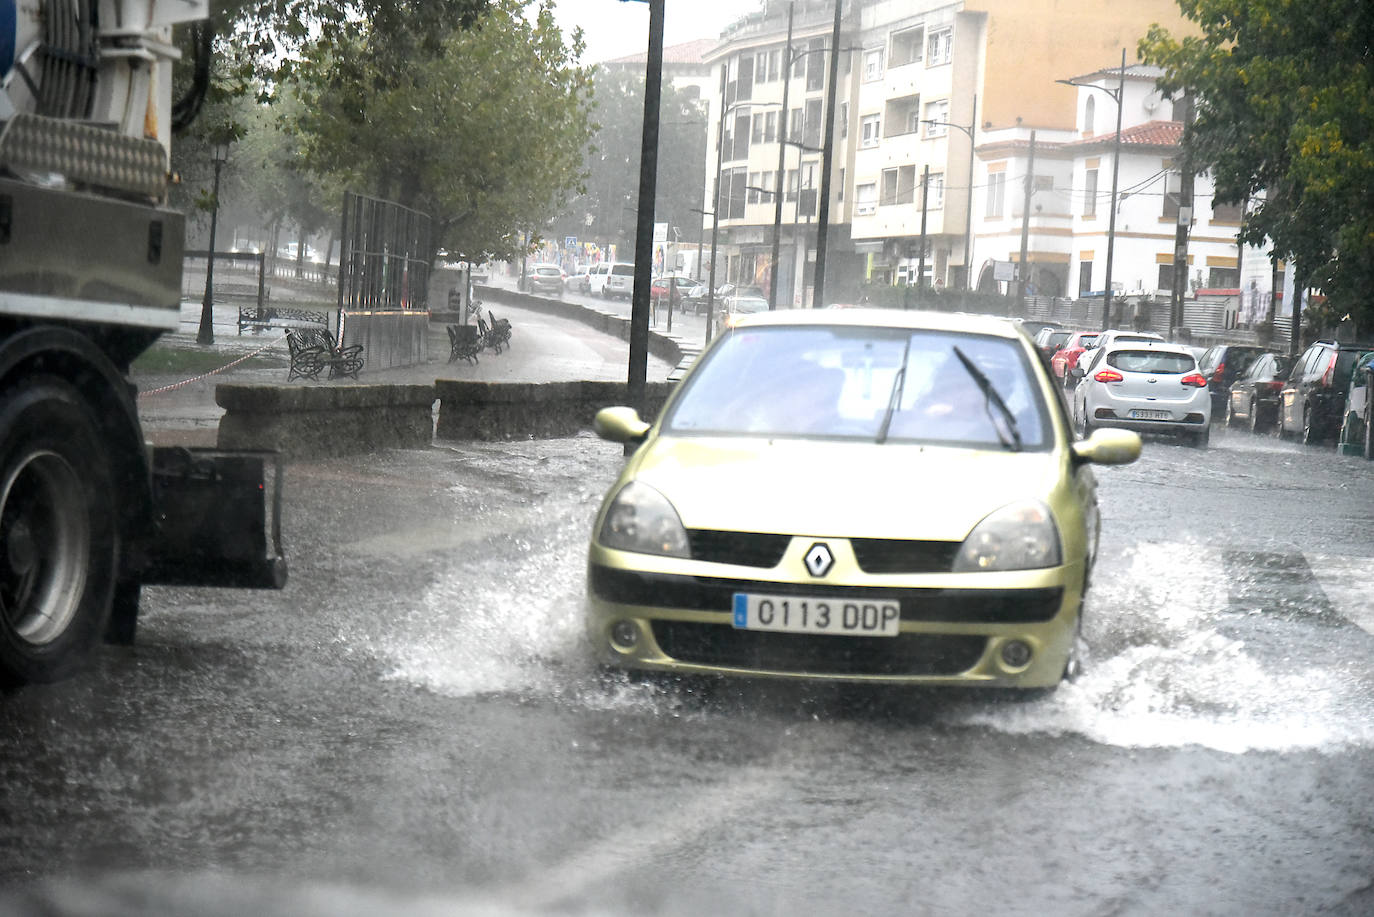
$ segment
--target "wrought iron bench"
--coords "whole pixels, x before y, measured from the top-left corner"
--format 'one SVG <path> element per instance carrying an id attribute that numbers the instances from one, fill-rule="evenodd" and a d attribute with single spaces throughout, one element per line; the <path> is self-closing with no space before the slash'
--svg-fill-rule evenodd
<path id="1" fill-rule="evenodd" d="M 260 310 L 255 306 L 241 306 L 238 313 L 238 330 L 241 335 L 246 328 L 257 330 L 269 328 L 292 329 L 299 328 L 312 329 L 316 327 L 328 328 L 329 319 L 328 313 L 322 311 L 290 308 L 271 307 Z"/>
<path id="2" fill-rule="evenodd" d="M 298 378 L 318 380 L 321 372 L 327 368 L 329 380 L 344 375 L 356 380 L 364 364 L 363 345 L 359 344 L 340 346 L 327 328 L 289 329 L 287 337 L 290 360 L 288 381 Z"/>
<path id="3" fill-rule="evenodd" d="M 487 340 L 487 344 L 499 354 L 504 349 L 509 349 L 512 329 L 510 320 L 502 319 L 498 320 L 489 309 L 488 314 L 491 323 L 485 327 L 484 334 Z M 479 326 L 484 324 L 479 316 Z"/>
<path id="4" fill-rule="evenodd" d="M 452 363 L 462 359 L 474 364 L 478 363 L 478 356 L 485 345 L 478 326 L 471 325 L 448 325 L 447 330 L 451 346 L 450 356 L 448 362 Z"/>

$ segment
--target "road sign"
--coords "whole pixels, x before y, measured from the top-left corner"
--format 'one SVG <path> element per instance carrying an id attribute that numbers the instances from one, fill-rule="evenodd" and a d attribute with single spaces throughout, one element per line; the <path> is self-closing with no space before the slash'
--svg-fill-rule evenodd
<path id="1" fill-rule="evenodd" d="M 564 248 L 573 248 L 577 246 L 578 242 L 578 238 L 575 236 L 565 236 Z"/>

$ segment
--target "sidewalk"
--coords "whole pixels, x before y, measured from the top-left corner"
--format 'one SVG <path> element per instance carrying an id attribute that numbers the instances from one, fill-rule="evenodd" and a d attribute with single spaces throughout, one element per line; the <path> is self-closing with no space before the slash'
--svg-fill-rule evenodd
<path id="1" fill-rule="evenodd" d="M 433 384 L 438 379 L 505 382 L 598 381 L 625 381 L 628 370 L 628 343 L 573 321 L 513 307 L 492 304 L 499 317 L 511 319 L 514 329 L 510 348 L 499 354 L 485 350 L 475 365 L 462 361 L 448 363 L 449 343 L 445 324 L 430 322 L 427 344 L 428 358 L 424 364 L 382 369 L 364 368 L 358 380 L 293 380 L 289 385 Z M 288 355 L 283 333 L 238 334 L 231 306 L 215 310 L 228 324 L 215 323 L 215 342 L 207 346 L 223 356 L 223 370 L 192 379 L 159 374 L 136 374 L 132 377 L 140 392 L 137 403 L 146 436 L 155 443 L 213 447 L 223 410 L 215 402 L 215 388 L 222 383 L 287 385 Z M 200 303 L 184 304 L 180 331 L 165 335 L 156 346 L 192 350 L 205 349 L 196 342 Z M 675 367 L 650 355 L 647 381 L 665 381 Z M 271 367 L 253 368 L 230 365 L 251 354 L 273 361 Z"/>

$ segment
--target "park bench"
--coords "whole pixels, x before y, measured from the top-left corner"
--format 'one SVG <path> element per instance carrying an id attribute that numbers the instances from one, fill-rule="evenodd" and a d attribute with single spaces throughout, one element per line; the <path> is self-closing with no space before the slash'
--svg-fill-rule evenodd
<path id="1" fill-rule="evenodd" d="M 340 346 L 327 328 L 297 328 L 288 330 L 287 337 L 290 360 L 288 381 L 298 378 L 319 379 L 320 373 L 327 368 L 329 380 L 344 375 L 356 380 L 364 364 L 363 345 L 359 344 Z"/>
<path id="2" fill-rule="evenodd" d="M 484 328 L 484 335 L 487 340 L 487 345 L 493 348 L 497 354 L 509 348 L 512 328 L 509 319 L 497 319 L 492 311 L 488 309 L 488 315 L 491 323 Z M 479 316 L 478 321 L 480 326 L 484 324 Z"/>
<path id="3" fill-rule="evenodd" d="M 478 363 L 478 356 L 484 346 L 479 327 L 472 325 L 448 325 L 447 330 L 451 347 L 449 363 L 462 359 L 474 364 Z"/>

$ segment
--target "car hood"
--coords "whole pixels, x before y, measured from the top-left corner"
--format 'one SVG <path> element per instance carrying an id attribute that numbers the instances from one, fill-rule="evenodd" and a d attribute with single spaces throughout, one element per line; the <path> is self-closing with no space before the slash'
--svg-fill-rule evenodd
<path id="1" fill-rule="evenodd" d="M 1004 504 L 1033 497 L 1048 503 L 1061 472 L 1057 452 L 1014 453 L 892 443 L 880 444 L 788 439 L 758 439 L 663 436 L 639 450 L 629 471 L 635 479 L 651 486 L 670 499 L 686 528 L 936 540 L 962 540 L 981 519 Z"/>

